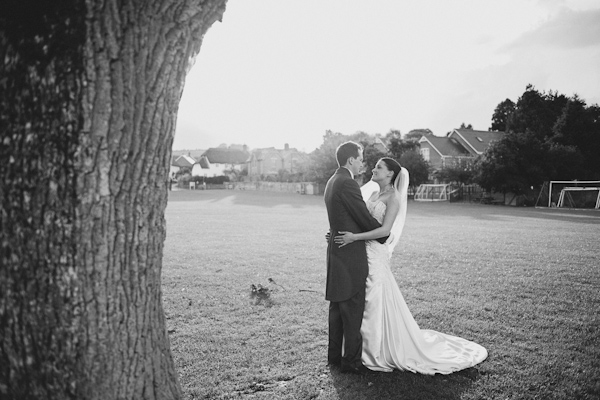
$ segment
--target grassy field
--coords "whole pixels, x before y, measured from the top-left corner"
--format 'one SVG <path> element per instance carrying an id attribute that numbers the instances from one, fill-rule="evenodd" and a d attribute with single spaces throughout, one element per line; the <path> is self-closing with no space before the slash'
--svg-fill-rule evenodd
<path id="1" fill-rule="evenodd" d="M 324 299 L 327 216 L 322 197 L 278 193 L 231 191 L 171 191 L 166 213 L 168 234 L 164 252 L 163 292 L 172 348 L 186 399 L 600 399 L 600 212 L 517 208 L 487 205 L 409 202 L 407 225 L 392 261 L 393 271 L 407 302 L 421 328 L 433 329 L 479 342 L 489 350 L 489 358 L 475 368 L 445 376 L 423 376 L 408 372 L 376 373 L 360 376 L 343 374 L 326 366 L 328 304 Z M 254 296 L 250 285 L 268 288 Z"/>

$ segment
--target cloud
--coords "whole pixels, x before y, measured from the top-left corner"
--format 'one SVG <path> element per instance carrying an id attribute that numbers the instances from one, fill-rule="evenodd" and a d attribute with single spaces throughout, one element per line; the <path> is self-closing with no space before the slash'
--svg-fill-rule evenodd
<path id="1" fill-rule="evenodd" d="M 529 50 L 539 48 L 578 49 L 600 46 L 600 9 L 587 10 L 581 11 L 575 11 L 564 8 L 556 17 L 547 21 L 534 30 L 525 33 L 515 41 L 505 47 L 505 50 L 509 52 L 521 50 Z"/>

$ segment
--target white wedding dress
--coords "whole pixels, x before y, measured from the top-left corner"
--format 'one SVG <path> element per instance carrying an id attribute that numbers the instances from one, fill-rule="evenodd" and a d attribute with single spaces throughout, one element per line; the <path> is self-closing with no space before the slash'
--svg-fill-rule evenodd
<path id="1" fill-rule="evenodd" d="M 395 369 L 424 374 L 448 374 L 471 367 L 483 361 L 487 356 L 487 350 L 479 344 L 457 337 L 430 330 L 420 329 L 409 310 L 390 268 L 391 253 L 387 243 L 381 244 L 374 240 L 368 240 L 366 244 L 369 267 L 369 273 L 366 284 L 366 299 L 361 330 L 363 340 L 362 363 L 371 370 L 389 372 Z M 381 223 L 386 212 L 386 205 L 379 200 L 373 201 L 367 200 L 366 205 L 371 214 Z"/>

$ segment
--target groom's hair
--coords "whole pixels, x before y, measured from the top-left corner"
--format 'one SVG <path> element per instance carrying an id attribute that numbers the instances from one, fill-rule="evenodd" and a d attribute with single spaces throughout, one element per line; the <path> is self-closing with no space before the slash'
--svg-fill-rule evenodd
<path id="1" fill-rule="evenodd" d="M 336 150 L 336 157 L 339 167 L 346 165 L 348 159 L 352 157 L 357 158 L 359 155 L 359 150 L 363 150 L 361 145 L 351 141 L 347 141 L 339 145 Z"/>

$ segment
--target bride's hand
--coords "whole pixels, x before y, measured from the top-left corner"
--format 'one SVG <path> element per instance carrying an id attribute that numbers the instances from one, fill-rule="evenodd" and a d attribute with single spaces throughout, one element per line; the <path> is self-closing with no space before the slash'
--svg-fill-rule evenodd
<path id="1" fill-rule="evenodd" d="M 338 244 L 340 244 L 340 248 L 357 240 L 354 237 L 354 233 L 345 231 L 338 231 L 339 235 L 334 237 L 334 242 Z"/>

